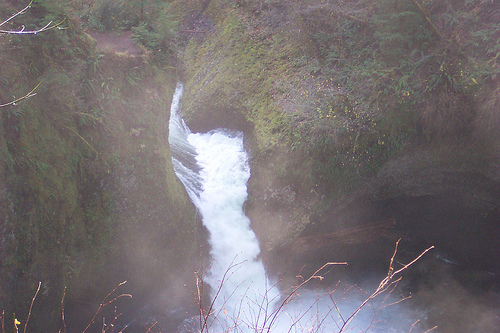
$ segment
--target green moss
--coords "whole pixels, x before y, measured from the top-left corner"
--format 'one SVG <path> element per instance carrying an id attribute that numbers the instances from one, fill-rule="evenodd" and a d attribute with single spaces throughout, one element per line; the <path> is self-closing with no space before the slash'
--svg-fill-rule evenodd
<path id="1" fill-rule="evenodd" d="M 225 19 L 219 23 L 215 32 L 211 34 L 201 43 L 195 38 L 191 39 L 187 46 L 185 59 L 186 73 L 186 91 L 183 106 L 183 110 L 189 120 L 195 118 L 222 118 L 215 113 L 219 110 L 238 113 L 254 126 L 255 131 L 251 133 L 256 139 L 256 151 L 268 149 L 278 142 L 280 135 L 283 131 L 285 122 L 280 110 L 275 104 L 272 97 L 274 55 L 270 55 L 267 42 L 251 36 L 247 31 L 248 27 L 242 19 L 233 12 L 229 12 Z"/>
<path id="2" fill-rule="evenodd" d="M 491 37 L 499 28 L 491 22 L 480 22 L 477 15 L 469 13 L 460 4 L 452 14 L 440 7 L 434 9 L 432 21 L 456 19 L 447 26 L 438 26 L 449 36 L 461 35 L 462 44 L 438 42 L 445 34 L 435 30 L 411 1 L 396 2 L 388 0 L 375 4 L 353 2 L 352 7 L 363 6 L 364 10 L 352 15 L 344 15 L 332 4 L 317 6 L 299 2 L 261 3 L 211 1 L 203 14 L 209 15 L 214 28 L 203 34 L 191 36 L 185 52 L 186 86 L 183 110 L 196 130 L 205 130 L 219 126 L 228 126 L 224 121 L 236 112 L 252 124 L 251 129 L 243 128 L 251 139 L 254 157 L 264 157 L 280 145 L 298 153 L 305 153 L 311 158 L 312 178 L 323 186 L 324 193 L 345 193 L 371 179 L 390 160 L 396 158 L 407 149 L 417 149 L 422 142 L 438 144 L 451 138 L 457 139 L 469 134 L 477 107 L 476 102 L 480 90 L 479 77 L 494 77 L 498 68 L 496 55 Z M 483 57 L 472 50 L 482 44 L 490 56 Z M 475 24 L 470 34 L 461 19 Z M 487 63 L 493 65 L 487 72 L 479 69 Z M 493 92 L 489 105 L 494 105 L 495 96 Z"/>
<path id="3" fill-rule="evenodd" d="M 33 295 L 33 288 L 40 280 L 49 290 L 39 301 L 47 306 L 36 315 L 45 319 L 38 322 L 43 331 L 55 329 L 63 288 L 68 287 L 67 301 L 83 300 L 95 305 L 119 282 L 129 279 L 132 289 L 139 293 L 154 285 L 168 286 L 180 272 L 173 269 L 187 265 L 187 258 L 197 257 L 200 226 L 193 207 L 173 171 L 167 145 L 169 109 L 178 76 L 171 63 L 152 64 L 146 59 L 120 56 L 115 54 L 100 55 L 93 53 L 92 42 L 70 43 L 68 38 L 58 37 L 33 38 L 23 47 L 2 49 L 2 56 L 13 58 L 12 65 L 0 69 L 2 89 L 0 96 L 3 101 L 42 82 L 35 96 L 19 104 L 2 109 L 0 124 L 0 205 L 2 250 L 0 260 L 0 303 L 4 305 L 6 313 L 16 312 L 22 319 L 28 309 L 26 305 Z M 62 53 L 54 55 L 41 44 L 47 42 Z M 84 34 L 70 29 L 68 35 L 89 38 Z"/>

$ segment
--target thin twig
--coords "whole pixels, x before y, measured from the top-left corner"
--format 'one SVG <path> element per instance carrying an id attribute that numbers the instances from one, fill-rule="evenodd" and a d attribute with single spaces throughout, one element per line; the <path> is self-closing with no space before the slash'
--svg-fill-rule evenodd
<path id="1" fill-rule="evenodd" d="M 443 36 L 439 30 L 436 27 L 431 20 L 424 6 L 420 4 L 417 0 L 412 0 L 415 5 L 423 16 L 428 25 L 431 29 L 437 36 L 438 37 L 442 39 L 444 37 Z"/>
<path id="2" fill-rule="evenodd" d="M 215 303 L 225 283 L 235 272 L 233 269 L 234 268 L 241 265 L 244 261 L 239 263 L 234 263 L 237 257 L 235 257 L 228 268 L 224 273 L 220 283 L 219 282 L 218 288 L 207 310 L 204 309 L 202 300 L 204 280 L 203 279 L 203 272 L 195 272 L 197 279 L 197 300 L 200 312 L 200 332 L 209 331 L 211 324 L 208 323 L 209 317 L 214 313 L 214 309 Z M 227 300 L 221 305 L 224 307 Z M 233 293 L 237 290 L 235 289 L 232 293 Z M 222 307 L 219 311 L 222 311 Z"/>
<path id="3" fill-rule="evenodd" d="M 25 30 L 26 27 L 24 25 L 18 30 L 8 30 L 0 29 L 0 34 L 36 34 L 56 28 L 61 29 L 66 29 L 59 26 L 66 20 L 63 20 L 56 24 L 53 24 L 53 21 L 49 21 L 46 25 L 41 28 L 34 30 Z M 16 17 L 25 13 L 32 6 L 33 0 L 28 4 L 28 5 L 16 13 L 12 15 L 0 24 L 0 27 L 12 20 Z"/>
<path id="4" fill-rule="evenodd" d="M 340 333 L 344 331 L 353 319 L 361 310 L 370 301 L 374 298 L 387 290 L 390 286 L 398 283 L 401 279 L 401 277 L 394 281 L 392 281 L 395 275 L 399 274 L 405 270 L 421 258 L 427 252 L 434 248 L 434 246 L 432 246 L 423 251 L 422 253 L 409 263 L 405 265 L 399 270 L 395 271 L 393 265 L 397 250 L 400 239 L 396 243 L 395 250 L 390 262 L 388 273 L 386 277 L 381 281 L 375 292 L 362 302 L 362 303 L 348 318 L 344 323 L 339 332 Z"/>
<path id="5" fill-rule="evenodd" d="M 128 281 L 125 281 L 120 283 L 109 293 L 108 293 L 99 306 L 98 310 L 95 313 L 93 317 L 87 326 L 82 333 L 84 333 L 88 330 L 91 325 L 95 323 L 95 320 L 97 316 L 104 307 L 114 302 L 118 299 L 122 297 L 132 297 L 132 295 L 128 294 L 122 294 L 109 301 L 107 301 L 111 294 L 115 292 L 118 288 L 127 282 Z"/>
<path id="6" fill-rule="evenodd" d="M 158 322 L 156 322 L 150 326 L 146 332 L 146 333 L 150 333 L 152 328 L 156 325 L 157 325 Z"/>
<path id="7" fill-rule="evenodd" d="M 69 130 L 73 133 L 89 146 L 96 154 L 96 160 L 99 155 L 98 151 L 84 138 L 81 135 L 71 128 L 65 125 L 61 125 L 64 127 Z"/>
<path id="8" fill-rule="evenodd" d="M 36 291 L 34 296 L 33 296 L 29 310 L 27 320 L 26 318 L 26 322 L 24 326 L 24 331 L 22 332 L 26 333 L 27 326 L 29 321 L 33 305 L 34 302 L 37 295 L 39 291 L 41 286 L 41 282 L 39 282 L 38 287 Z"/>
<path id="9" fill-rule="evenodd" d="M 16 332 L 17 333 L 19 333 L 18 325 L 19 325 L 22 323 L 18 321 L 16 317 L 15 313 L 13 314 L 14 322 L 14 328 Z"/>
<path id="10" fill-rule="evenodd" d="M 116 314 L 116 305 L 115 308 L 114 312 L 115 314 L 113 319 L 107 326 L 105 323 L 105 318 L 103 318 L 103 320 L 102 333 L 109 332 L 110 328 L 112 333 L 114 330 L 114 328 L 118 319 L 122 314 L 123 313 Z M 127 327 L 126 325 L 125 327 L 117 333 L 122 333 Z"/>
<path id="11" fill-rule="evenodd" d="M 318 279 L 321 281 L 325 278 L 318 274 L 327 267 L 334 265 L 347 265 L 347 262 L 328 262 L 321 267 L 312 274 L 309 278 L 305 280 L 297 286 L 293 288 L 293 289 L 288 295 L 281 303 L 280 305 L 274 312 L 271 316 L 271 320 L 269 322 L 269 326 L 265 330 L 269 333 L 272 327 L 277 319 L 279 314 L 285 305 L 288 304 L 295 295 L 298 290 L 310 281 L 314 279 Z"/>
<path id="12" fill-rule="evenodd" d="M 15 98 L 13 101 L 3 104 L 0 104 L 0 107 L 3 107 L 11 105 L 15 105 L 19 102 L 25 99 L 32 97 L 36 95 L 35 90 L 39 87 L 42 82 L 39 82 L 30 92 L 23 96 L 19 98 L 17 98 L 13 97 Z"/>
<path id="13" fill-rule="evenodd" d="M 394 272 L 393 276 L 394 275 L 398 274 L 405 270 L 410 266 L 420 259 L 423 255 L 432 249 L 436 248 L 433 245 L 425 250 L 417 257 L 414 260 L 407 264 L 402 268 L 395 272 Z"/>
<path id="14" fill-rule="evenodd" d="M 1 23 L 0 22 L 0 27 L 2 26 L 13 19 L 19 15 L 23 14 L 25 12 L 30 8 L 33 1 L 34 0 L 31 0 L 29 4 L 24 8 L 11 16 Z"/>
<path id="15" fill-rule="evenodd" d="M 66 287 L 64 287 L 63 294 L 61 302 L 61 314 L 63 329 L 63 333 L 66 333 L 65 313 L 64 310 L 64 303 Z"/>
<path id="16" fill-rule="evenodd" d="M 408 333 L 412 333 L 411 332 L 416 324 L 419 323 L 420 319 L 418 319 L 411 325 L 410 329 Z"/>
<path id="17" fill-rule="evenodd" d="M 239 285 L 235 288 L 227 299 L 224 299 L 224 302 L 218 310 L 217 314 L 215 314 L 215 303 L 219 296 L 222 291 L 223 286 L 225 282 L 228 278 L 226 275 L 230 269 L 235 266 L 231 266 L 224 274 L 220 284 L 207 311 L 204 312 L 202 331 L 201 332 L 205 331 L 209 332 L 212 325 L 214 321 L 212 323 L 208 323 L 209 318 L 212 314 L 216 319 L 220 313 L 225 310 L 226 305 L 228 298 L 235 294 L 237 287 L 241 286 Z M 235 273 L 233 272 L 229 275 L 231 276 Z"/>
<path id="18" fill-rule="evenodd" d="M 407 300 L 412 298 L 411 295 L 409 296 L 407 296 L 400 299 L 389 304 L 382 306 L 382 308 L 384 308 L 395 305 L 399 303 Z"/>
<path id="19" fill-rule="evenodd" d="M 333 304 L 336 311 L 340 318 L 341 318 L 342 322 L 346 322 L 345 321 L 337 304 L 337 301 L 334 300 L 333 295 L 333 293 L 337 290 L 339 282 L 341 281 L 338 281 L 333 291 L 328 291 L 327 293 L 330 299 Z M 345 291 L 342 296 L 340 297 L 342 297 L 345 295 Z"/>

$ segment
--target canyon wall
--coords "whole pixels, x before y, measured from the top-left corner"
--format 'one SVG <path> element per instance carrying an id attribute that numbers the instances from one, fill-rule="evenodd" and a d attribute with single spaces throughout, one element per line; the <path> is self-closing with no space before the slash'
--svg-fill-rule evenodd
<path id="1" fill-rule="evenodd" d="M 499 263 L 494 251 L 498 248 L 500 187 L 498 121 L 498 63 L 491 44 L 495 38 L 474 39 L 480 31 L 491 37 L 498 36 L 498 30 L 492 27 L 496 13 L 487 3 L 466 4 L 449 0 L 446 8 L 435 3 L 419 9 L 412 1 L 371 3 L 359 1 L 349 3 L 313 1 L 278 1 L 250 2 L 203 1 L 182 16 L 187 46 L 183 54 L 185 90 L 183 112 L 193 131 L 206 131 L 221 126 L 244 131 L 251 158 L 252 176 L 249 183 L 249 199 L 246 208 L 259 239 L 269 273 L 282 279 L 284 287 L 294 283 L 298 271 L 305 277 L 328 261 L 348 261 L 350 266 L 334 269 L 327 279 L 358 282 L 368 276 L 384 276 L 396 241 L 401 238 L 399 261 L 408 261 L 433 244 L 437 249 L 418 266 L 407 285 L 415 293 L 424 285 L 436 288 L 440 281 L 458 279 L 463 285 L 489 291 L 498 289 Z M 477 23 L 476 27 L 442 24 L 451 14 Z M 445 317 L 456 309 L 446 308 L 441 316 Z"/>
<path id="2" fill-rule="evenodd" d="M 129 281 L 116 292 L 134 294 L 132 300 L 122 300 L 119 304 L 127 319 L 141 325 L 159 313 L 163 315 L 191 302 L 191 295 L 187 285 L 194 284 L 194 271 L 199 268 L 200 247 L 205 236 L 195 209 L 173 171 L 168 143 L 168 125 L 170 104 L 178 77 L 175 57 L 162 63 L 155 62 L 145 50 L 126 50 L 96 47 L 96 40 L 82 30 L 74 18 L 64 22 L 65 30 L 54 29 L 34 36 L 2 36 L 1 56 L 9 64 L 1 67 L 1 104 L 6 103 L 37 86 L 36 95 L 17 103 L 1 108 L 0 163 L 0 303 L 8 319 L 13 312 L 22 322 L 27 316 L 29 303 L 40 280 L 41 287 L 33 307 L 30 328 L 42 331 L 57 331 L 61 324 L 61 303 L 63 299 L 69 329 L 82 329 L 89 323 L 103 298 L 121 282 Z M 114 316 L 109 308 L 108 321 Z M 41 15 L 38 7 L 32 15 Z"/>

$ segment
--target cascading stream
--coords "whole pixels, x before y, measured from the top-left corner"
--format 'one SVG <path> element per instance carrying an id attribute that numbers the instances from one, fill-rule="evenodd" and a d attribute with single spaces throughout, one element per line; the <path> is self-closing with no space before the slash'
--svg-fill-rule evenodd
<path id="1" fill-rule="evenodd" d="M 244 150 L 242 133 L 220 129 L 202 134 L 192 134 L 177 112 L 182 92 L 182 85 L 178 85 L 172 104 L 169 139 L 172 151 L 174 170 L 185 186 L 192 200 L 200 211 L 204 224 L 210 232 L 211 255 L 213 260 L 210 270 L 204 280 L 212 289 L 212 299 L 215 299 L 214 310 L 216 314 L 215 331 L 229 327 L 237 322 L 241 329 L 246 326 L 262 325 L 266 315 L 280 295 L 277 289 L 273 288 L 267 277 L 263 264 L 258 258 L 260 251 L 258 240 L 250 227 L 250 221 L 243 211 L 243 205 L 247 198 L 247 182 L 250 176 L 247 154 Z"/>
<path id="2" fill-rule="evenodd" d="M 250 227 L 250 221 L 243 211 L 243 206 L 247 196 L 247 182 L 250 176 L 250 171 L 247 154 L 244 149 L 242 133 L 220 129 L 201 134 L 191 132 L 178 113 L 179 105 L 183 90 L 182 84 L 178 84 L 172 103 L 169 127 L 169 140 L 175 172 L 185 187 L 191 199 L 201 213 L 203 222 L 210 234 L 209 241 L 211 248 L 212 264 L 204 280 L 211 288 L 211 296 L 214 301 L 213 314 L 208 322 L 208 331 L 216 333 L 229 331 L 244 332 L 268 332 L 270 319 L 278 308 L 279 313 L 272 325 L 269 332 L 338 332 L 348 315 L 354 312 L 361 302 L 359 295 L 349 298 L 341 293 L 341 302 L 333 301 L 332 292 L 321 292 L 301 291 L 301 295 L 282 307 L 280 292 L 268 279 L 263 264 L 258 258 L 260 251 L 258 240 Z M 383 308 L 383 302 L 377 305 L 372 303 L 368 307 L 371 311 L 359 312 L 349 326 L 356 331 L 371 332 L 407 332 L 412 323 L 402 307 Z M 374 321 L 374 312 L 383 320 Z"/>

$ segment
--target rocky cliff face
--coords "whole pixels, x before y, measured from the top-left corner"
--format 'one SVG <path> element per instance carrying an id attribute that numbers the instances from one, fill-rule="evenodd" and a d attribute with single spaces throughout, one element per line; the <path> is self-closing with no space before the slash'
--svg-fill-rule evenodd
<path id="1" fill-rule="evenodd" d="M 331 277 L 358 280 L 369 274 L 384 276 L 396 241 L 402 237 L 401 261 L 408 260 L 427 246 L 435 245 L 438 251 L 417 269 L 420 282 L 455 267 L 453 278 L 468 286 L 475 282 L 455 271 L 483 272 L 477 284 L 488 290 L 498 288 L 499 262 L 495 252 L 498 247 L 499 186 L 498 137 L 490 126 L 498 128 L 494 108 L 498 99 L 496 75 L 478 74 L 479 64 L 494 63 L 493 72 L 498 70 L 495 54 L 485 55 L 471 48 L 465 54 L 457 50 L 472 42 L 474 33 L 462 26 L 451 29 L 436 23 L 447 14 L 445 8 L 433 5 L 424 10 L 406 2 L 394 7 L 366 7 L 332 5 L 317 2 L 273 1 L 262 3 L 239 1 L 231 5 L 222 1 L 205 1 L 205 6 L 185 19 L 188 42 L 184 57 L 186 90 L 183 110 L 192 129 L 203 131 L 222 126 L 244 130 L 252 158 L 252 175 L 249 185 L 250 196 L 247 208 L 270 270 L 277 276 L 293 279 L 299 270 L 306 276 L 327 261 L 348 261 L 350 266 Z M 423 58 L 404 53 L 402 47 L 410 40 Z M 481 31 L 498 35 L 498 29 L 488 28 L 489 20 L 481 20 Z M 417 36 L 401 27 L 418 23 L 422 32 Z M 399 28 L 391 25 L 384 15 L 400 16 Z M 383 39 L 400 31 L 401 45 Z M 451 6 L 473 20 L 464 7 L 450 0 Z M 487 13 L 487 8 L 477 3 L 476 13 Z M 438 52 L 444 52 L 450 56 L 437 61 Z M 360 49 L 362 45 L 370 50 L 370 57 Z M 471 40 L 455 40 L 458 35 Z M 437 63 L 429 65 L 432 57 Z"/>
<path id="2" fill-rule="evenodd" d="M 2 58 L 9 59 L 10 66 L 2 66 L 2 103 L 41 82 L 36 95 L 18 104 L 2 108 L 0 144 L 0 222 L 0 303 L 6 314 L 15 312 L 19 319 L 26 318 L 29 302 L 39 281 L 43 284 L 33 309 L 29 327 L 43 331 L 57 331 L 64 288 L 67 323 L 75 330 L 88 323 L 100 301 L 121 281 L 129 281 L 118 292 L 134 294 L 134 300 L 120 304 L 128 320 L 140 324 L 150 316 L 176 309 L 191 295 L 184 285 L 189 284 L 198 265 L 202 233 L 200 221 L 182 186 L 173 172 L 168 145 L 168 124 L 170 103 L 177 79 L 177 73 L 170 64 L 153 65 L 146 54 L 116 52 L 113 48 L 95 49 L 95 40 L 70 23 L 66 31 L 51 31 L 39 36 L 2 39 Z M 146 315 L 140 313 L 139 308 L 143 308 Z"/>
<path id="3" fill-rule="evenodd" d="M 68 15 L 68 29 L 30 37 L 0 37 L 1 55 L 10 64 L 0 68 L 0 103 L 4 103 L 42 82 L 32 99 L 1 109 L 0 162 L 0 303 L 10 312 L 24 315 L 38 281 L 44 283 L 33 316 L 54 318 L 48 329 L 56 327 L 63 290 L 67 286 L 67 304 L 84 326 L 92 316 L 93 306 L 121 280 L 129 280 L 125 292 L 132 291 L 139 300 L 131 304 L 134 311 L 141 306 L 146 314 L 183 300 L 182 287 L 193 271 L 192 258 L 197 258 L 201 229 L 194 210 L 173 172 L 166 142 L 169 104 L 178 76 L 186 83 L 182 109 L 193 131 L 205 131 L 222 126 L 244 131 L 252 165 L 247 212 L 258 236 L 269 271 L 288 284 L 301 268 L 303 276 L 330 260 L 350 262 L 349 267 L 329 276 L 333 280 L 342 277 L 356 282 L 368 273 L 383 277 L 396 240 L 402 238 L 402 263 L 429 245 L 436 245 L 437 252 L 424 261 L 406 287 L 418 293 L 423 283 L 434 287 L 451 276 L 458 283 L 488 292 L 498 287 L 499 182 L 499 123 L 498 11 L 493 2 L 447 0 L 418 6 L 418 1 L 260 1 L 172 1 L 155 12 L 155 24 L 136 27 L 143 44 L 153 50 L 139 49 L 129 42 L 125 48 L 103 39 L 97 51 L 93 40 L 81 30 L 76 15 Z M 173 16 L 181 22 L 183 68 L 179 76 L 173 58 Z M 38 21 L 48 14 L 45 2 L 35 11 Z M 2 2 L 1 15 L 11 12 L 10 2 Z M 128 11 L 122 11 L 120 23 L 128 22 Z M 101 13 L 105 20 L 113 18 L 109 11 Z M 161 8 L 146 1 L 144 8 Z M 127 10 L 134 11 L 134 2 L 127 2 Z M 82 16 L 91 24 L 91 12 Z M 458 331 L 452 322 L 446 331 Z"/>
<path id="4" fill-rule="evenodd" d="M 397 28 L 380 25 L 382 7 L 355 12 L 357 17 L 342 16 L 341 8 L 313 2 L 276 1 L 257 4 L 241 1 L 231 6 L 222 1 L 207 1 L 200 11 L 185 18 L 188 42 L 184 57 L 186 89 L 183 110 L 192 128 L 201 131 L 223 126 L 244 130 L 253 159 L 253 176 L 250 183 L 251 197 L 248 208 L 266 250 L 290 241 L 304 232 L 308 234 L 320 225 L 324 228 L 334 228 L 336 217 L 331 214 L 342 207 L 364 211 L 361 222 L 339 222 L 338 228 L 348 227 L 350 223 L 367 223 L 380 213 L 368 213 L 369 208 L 351 206 L 362 198 L 376 206 L 394 198 L 416 198 L 428 196 L 446 196 L 453 191 L 473 207 L 483 210 L 485 216 L 495 212 L 496 189 L 498 182 L 498 146 L 496 134 L 487 131 L 481 119 L 493 117 L 491 105 L 496 103 L 496 90 L 486 83 L 497 76 L 485 77 L 481 87 L 469 66 L 468 79 L 474 87 L 459 88 L 459 78 L 448 77 L 456 86 L 451 90 L 444 81 L 434 86 L 417 86 L 426 74 L 428 80 L 441 80 L 426 72 L 429 68 L 415 68 L 414 76 L 401 78 L 414 80 L 402 94 L 377 98 L 375 106 L 362 90 L 366 82 L 359 81 L 359 86 L 350 86 L 329 70 L 357 73 L 354 64 L 332 66 L 317 50 L 324 47 L 325 29 L 331 27 L 323 15 L 340 16 L 342 27 L 358 17 L 358 31 L 368 32 L 361 22 L 387 34 Z M 376 58 L 390 70 L 396 70 L 399 59 L 383 50 Z M 407 3 L 399 11 L 417 21 L 429 14 Z M 433 48 L 424 50 L 432 55 L 442 46 L 436 43 L 436 26 L 422 31 Z M 472 34 L 459 29 L 448 31 L 443 27 L 443 34 Z M 425 97 L 425 103 L 407 100 L 413 94 Z M 433 16 L 443 15 L 443 7 L 431 7 Z M 377 52 L 378 46 L 365 38 L 366 46 Z M 436 122 L 430 121 L 428 112 L 434 112 Z M 452 54 L 457 45 L 444 47 Z M 410 34 L 399 36 L 411 40 L 416 37 Z M 472 52 L 467 56 L 477 59 L 481 56 Z M 353 60 L 344 54 L 346 63 Z M 473 191 L 478 200 L 469 197 Z M 376 32 L 371 38 L 381 38 Z M 338 42 L 331 40 L 331 48 Z"/>

